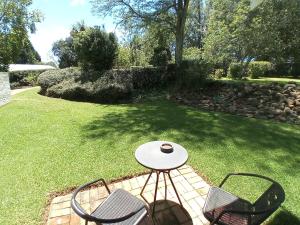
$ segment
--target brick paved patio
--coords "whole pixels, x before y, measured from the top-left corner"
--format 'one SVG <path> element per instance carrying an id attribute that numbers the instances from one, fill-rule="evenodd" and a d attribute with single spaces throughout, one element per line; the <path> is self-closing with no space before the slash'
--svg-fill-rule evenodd
<path id="1" fill-rule="evenodd" d="M 164 185 L 163 176 L 160 177 L 159 188 L 157 198 L 158 200 L 156 204 L 155 215 L 152 220 L 148 216 L 141 225 L 200 225 L 209 224 L 202 214 L 202 210 L 209 187 L 209 185 L 189 166 L 185 165 L 177 170 L 170 172 L 183 204 L 184 209 L 179 205 L 174 191 L 169 180 L 167 180 L 168 193 L 167 194 L 167 200 L 164 200 Z M 83 225 L 84 221 L 77 216 L 70 207 L 71 194 L 57 197 L 51 202 L 49 216 L 47 224 L 50 225 L 55 225 L 59 224 L 64 225 Z M 104 187 L 98 187 L 80 193 L 78 201 L 88 213 L 93 210 L 106 198 L 107 193 Z M 122 188 L 130 192 L 134 195 L 142 199 L 139 194 L 146 180 L 148 175 L 142 175 L 137 177 L 110 184 L 109 187 L 112 190 L 118 188 Z M 152 207 L 155 183 L 155 176 L 153 174 L 144 192 L 144 196 Z M 96 223 L 89 223 L 89 225 L 94 224 Z"/>

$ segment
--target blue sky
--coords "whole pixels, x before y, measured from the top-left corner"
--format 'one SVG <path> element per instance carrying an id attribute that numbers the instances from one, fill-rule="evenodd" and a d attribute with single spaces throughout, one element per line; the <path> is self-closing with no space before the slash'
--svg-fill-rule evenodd
<path id="1" fill-rule="evenodd" d="M 38 9 L 44 14 L 44 19 L 41 23 L 37 24 L 37 33 L 29 35 L 33 45 L 40 55 L 42 57 L 42 61 L 46 62 L 52 60 L 53 56 L 51 50 L 53 42 L 60 39 L 68 37 L 72 25 L 79 21 L 84 20 L 88 26 L 100 25 L 104 25 L 107 31 L 111 32 L 115 32 L 115 26 L 113 22 L 112 18 L 101 18 L 97 16 L 92 15 L 91 10 L 92 7 L 88 0 L 33 0 L 32 9 Z M 120 38 L 120 33 L 116 32 Z"/>

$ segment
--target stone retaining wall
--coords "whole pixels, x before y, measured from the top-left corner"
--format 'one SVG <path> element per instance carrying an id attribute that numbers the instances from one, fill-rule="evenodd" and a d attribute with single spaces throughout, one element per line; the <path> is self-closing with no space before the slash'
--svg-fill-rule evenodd
<path id="1" fill-rule="evenodd" d="M 0 72 L 0 106 L 1 106 L 9 102 L 10 98 L 10 89 L 9 78 L 8 73 L 4 72 Z"/>

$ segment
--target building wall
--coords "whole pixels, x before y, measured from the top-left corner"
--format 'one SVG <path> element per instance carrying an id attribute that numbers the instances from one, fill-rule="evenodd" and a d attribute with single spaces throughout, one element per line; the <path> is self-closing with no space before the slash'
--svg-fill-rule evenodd
<path id="1" fill-rule="evenodd" d="M 0 72 L 0 106 L 1 106 L 9 102 L 10 98 L 10 89 L 9 78 L 8 73 L 2 72 Z"/>

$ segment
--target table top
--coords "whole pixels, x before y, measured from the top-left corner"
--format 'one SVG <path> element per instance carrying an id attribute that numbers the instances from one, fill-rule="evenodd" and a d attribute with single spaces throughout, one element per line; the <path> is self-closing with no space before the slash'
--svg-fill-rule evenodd
<path id="1" fill-rule="evenodd" d="M 186 162 L 188 158 L 188 154 L 186 150 L 180 145 L 172 142 L 166 141 L 152 141 L 139 146 L 135 152 L 135 157 L 138 162 L 145 167 L 156 170 L 170 170 L 178 168 L 186 163 Z M 172 153 L 163 153 L 160 148 L 160 146 L 165 143 L 168 143 L 172 145 L 174 149 Z"/>

